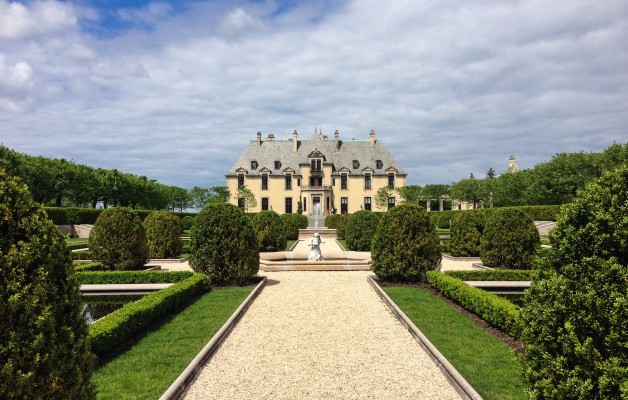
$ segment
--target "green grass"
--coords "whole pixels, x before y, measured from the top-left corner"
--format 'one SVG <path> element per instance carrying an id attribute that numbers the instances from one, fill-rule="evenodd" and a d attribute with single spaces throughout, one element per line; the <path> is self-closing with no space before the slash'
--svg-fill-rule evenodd
<path id="1" fill-rule="evenodd" d="M 436 230 L 439 235 L 446 235 L 450 234 L 450 229 L 437 228 Z"/>
<path id="2" fill-rule="evenodd" d="M 337 239 L 337 241 L 343 248 L 348 250 L 348 245 L 347 247 L 346 240 L 344 239 Z"/>
<path id="3" fill-rule="evenodd" d="M 475 389 L 485 399 L 524 399 L 525 386 L 519 372 L 515 352 L 507 345 L 477 325 L 471 320 L 453 308 L 428 290 L 406 287 L 386 287 L 385 291 L 391 298 Z"/>
<path id="4" fill-rule="evenodd" d="M 158 399 L 196 355 L 221 327 L 254 288 L 250 286 L 246 287 L 225 288 L 215 289 L 203 296 L 156 330 L 148 334 L 128 350 L 96 370 L 93 379 L 97 387 L 97 399 Z"/>
<path id="5" fill-rule="evenodd" d="M 285 251 L 290 251 L 291 248 L 297 240 L 287 240 L 287 245 L 286 243 Z"/>

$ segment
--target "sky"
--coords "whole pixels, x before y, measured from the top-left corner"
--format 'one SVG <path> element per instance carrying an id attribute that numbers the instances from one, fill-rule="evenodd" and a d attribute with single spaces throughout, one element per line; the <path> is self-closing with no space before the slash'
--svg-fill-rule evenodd
<path id="1" fill-rule="evenodd" d="M 297 129 L 300 139 L 311 139 L 316 129 L 332 137 L 337 128 L 342 139 L 367 139 L 372 129 L 408 174 L 408 184 L 450 183 L 470 176 L 483 177 L 489 168 L 503 173 L 512 153 L 521 169 L 528 169 L 560 152 L 601 151 L 614 143 L 628 142 L 628 2 L 624 0 L 530 0 L 296 1 L 48 1 L 0 1 L 0 143 L 19 152 L 72 160 L 76 163 L 121 170 L 185 188 L 225 185 L 225 175 L 258 131 L 288 140 Z"/>

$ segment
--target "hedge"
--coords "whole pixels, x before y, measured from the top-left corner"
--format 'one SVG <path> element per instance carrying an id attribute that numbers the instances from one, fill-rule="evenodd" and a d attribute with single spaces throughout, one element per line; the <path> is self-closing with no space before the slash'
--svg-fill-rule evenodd
<path id="1" fill-rule="evenodd" d="M 137 334 L 145 331 L 148 326 L 155 321 L 171 313 L 184 307 L 204 289 L 206 282 L 206 277 L 202 274 L 194 274 L 185 280 L 169 287 L 155 292 L 144 297 L 137 301 L 128 304 L 105 317 L 89 325 L 89 338 L 92 352 L 101 357 L 118 350 L 120 346 Z"/>
<path id="2" fill-rule="evenodd" d="M 88 262 L 84 263 L 74 264 L 74 271 L 77 272 L 98 271 L 103 271 L 104 269 L 101 262 Z"/>
<path id="3" fill-rule="evenodd" d="M 67 243 L 67 248 L 70 250 L 75 250 L 88 248 L 88 244 L 87 239 L 85 242 L 79 243 Z"/>
<path id="4" fill-rule="evenodd" d="M 89 251 L 76 252 L 72 252 L 71 255 L 73 260 L 92 260 L 93 256 L 92 252 L 88 250 Z"/>
<path id="5" fill-rule="evenodd" d="M 429 271 L 427 274 L 428 281 L 433 287 L 451 300 L 459 304 L 467 310 L 474 313 L 491 325 L 499 328 L 513 337 L 518 338 L 521 332 L 520 314 L 516 306 L 510 302 L 484 290 L 470 286 L 459 279 L 449 276 L 437 271 Z"/>
<path id="6" fill-rule="evenodd" d="M 531 270 L 461 270 L 457 271 L 445 271 L 444 273 L 449 276 L 465 281 L 531 281 L 533 274 Z"/>
<path id="7" fill-rule="evenodd" d="M 99 215 L 104 209 L 69 207 L 44 207 L 44 210 L 55 225 L 82 224 L 94 224 Z M 139 216 L 142 221 L 154 210 L 131 210 Z M 174 212 L 172 213 L 182 219 L 186 216 L 190 216 L 194 217 L 198 213 L 192 212 Z"/>
<path id="8" fill-rule="evenodd" d="M 192 276 L 194 272 L 188 271 L 174 271 L 170 272 L 150 271 L 84 271 L 76 272 L 76 278 L 79 284 L 133 284 L 156 283 L 176 283 L 184 280 Z"/>
<path id="9" fill-rule="evenodd" d="M 493 211 L 501 209 L 517 209 L 522 211 L 534 221 L 556 221 L 561 207 L 560 205 L 551 205 L 549 206 L 524 206 L 512 207 L 492 208 L 488 208 L 472 210 L 458 210 L 436 211 L 430 211 L 428 214 L 438 228 L 449 228 L 450 222 L 456 214 L 470 212 L 485 212 L 487 218 Z"/>

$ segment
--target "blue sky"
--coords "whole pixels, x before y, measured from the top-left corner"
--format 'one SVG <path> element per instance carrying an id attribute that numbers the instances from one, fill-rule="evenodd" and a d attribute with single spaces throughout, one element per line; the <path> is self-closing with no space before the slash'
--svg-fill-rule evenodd
<path id="1" fill-rule="evenodd" d="M 103 1 L 51 1 L 15 2 L 0 0 L 0 143 L 27 154 L 61 157 L 97 167 L 115 168 L 183 187 L 224 185 L 224 175 L 258 131 L 288 140 L 295 128 L 303 139 L 311 138 L 316 126 L 330 136 L 338 128 L 342 139 L 367 139 L 371 128 L 390 149 L 413 184 L 448 183 L 470 175 L 483 176 L 489 167 L 503 172 L 510 154 L 515 154 L 521 168 L 530 168 L 559 152 L 600 151 L 615 142 L 628 142 L 628 2 L 617 0 L 594 2 L 578 0 L 562 1 L 441 0 L 393 1 L 213 1 L 153 2 Z"/>

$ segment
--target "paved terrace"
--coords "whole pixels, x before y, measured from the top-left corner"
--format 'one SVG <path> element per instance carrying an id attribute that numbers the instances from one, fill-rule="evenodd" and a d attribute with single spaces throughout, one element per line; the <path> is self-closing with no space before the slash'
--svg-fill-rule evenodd
<path id="1" fill-rule="evenodd" d="M 265 274 L 270 279 L 267 286 L 205 367 L 187 392 L 186 399 L 253 399 L 358 398 L 381 399 L 459 399 L 458 395 L 429 357 L 388 310 L 367 282 L 368 271 L 346 272 L 270 272 Z"/>

